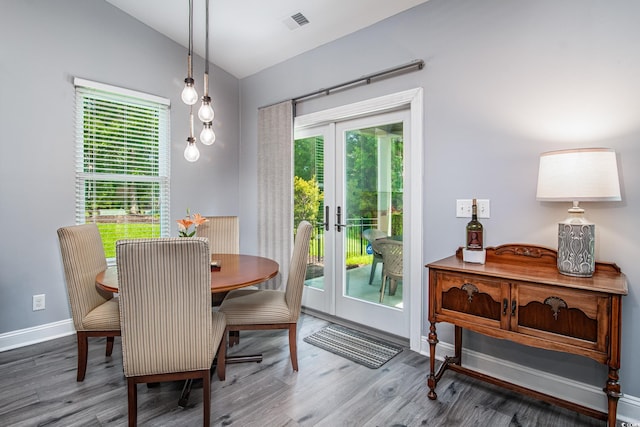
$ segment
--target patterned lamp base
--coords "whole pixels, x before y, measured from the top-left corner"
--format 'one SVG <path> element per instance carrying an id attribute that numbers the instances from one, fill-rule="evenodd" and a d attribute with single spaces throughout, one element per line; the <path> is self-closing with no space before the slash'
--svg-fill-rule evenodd
<path id="1" fill-rule="evenodd" d="M 594 254 L 595 246 L 595 225 L 591 223 L 573 224 L 565 222 L 559 223 L 558 232 L 558 241 L 557 264 L 558 269 L 561 274 L 578 277 L 591 277 L 595 270 L 595 258 Z"/>

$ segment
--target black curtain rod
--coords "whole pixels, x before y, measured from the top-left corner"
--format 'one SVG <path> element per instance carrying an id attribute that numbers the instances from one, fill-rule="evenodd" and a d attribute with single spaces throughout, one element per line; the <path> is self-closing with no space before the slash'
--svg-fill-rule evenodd
<path id="1" fill-rule="evenodd" d="M 356 79 L 326 88 L 321 89 L 292 99 L 294 105 L 300 101 L 320 95 L 329 95 L 333 91 L 360 83 L 364 82 L 369 85 L 373 79 L 381 78 L 384 77 L 414 68 L 419 71 L 424 68 L 424 60 L 415 60 L 406 64 L 398 66 L 392 68 L 366 75 Z"/>
<path id="2" fill-rule="evenodd" d="M 415 60 L 405 64 L 371 74 L 343 83 L 327 88 L 322 89 L 300 96 L 286 100 L 293 103 L 294 109 L 294 117 L 295 115 L 295 105 L 299 102 L 309 98 L 315 97 L 321 95 L 329 95 L 333 91 L 360 83 L 365 82 L 368 84 L 374 79 L 386 77 L 392 74 L 396 74 L 415 68 L 415 70 L 420 70 L 424 68 L 424 60 Z M 267 105 L 259 108 L 266 108 L 280 103 L 285 101 L 282 101 Z"/>

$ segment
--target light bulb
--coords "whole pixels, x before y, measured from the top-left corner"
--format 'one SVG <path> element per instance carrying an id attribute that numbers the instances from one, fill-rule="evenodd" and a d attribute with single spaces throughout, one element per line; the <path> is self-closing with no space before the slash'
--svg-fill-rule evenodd
<path id="1" fill-rule="evenodd" d="M 184 156 L 186 160 L 190 162 L 194 162 L 198 160 L 200 155 L 199 151 L 195 143 L 195 139 L 193 139 L 193 142 L 189 141 L 184 151 Z"/>
<path id="2" fill-rule="evenodd" d="M 211 98 L 208 96 L 203 96 L 202 100 L 202 104 L 198 112 L 198 117 L 203 123 L 212 122 L 214 117 L 214 112 L 211 106 Z"/>
<path id="3" fill-rule="evenodd" d="M 216 138 L 216 136 L 212 128 L 211 123 L 204 123 L 204 125 L 200 135 L 201 142 L 205 145 L 211 145 L 215 142 Z"/>
<path id="4" fill-rule="evenodd" d="M 189 77 L 185 79 L 185 86 L 182 92 L 181 97 L 184 103 L 188 105 L 194 105 L 198 99 L 198 95 L 195 89 L 194 84 L 194 80 Z"/>

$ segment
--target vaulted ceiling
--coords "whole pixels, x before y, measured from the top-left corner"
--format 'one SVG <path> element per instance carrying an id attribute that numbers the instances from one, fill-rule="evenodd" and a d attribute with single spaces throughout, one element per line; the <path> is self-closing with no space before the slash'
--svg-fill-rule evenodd
<path id="1" fill-rule="evenodd" d="M 238 78 L 243 78 L 302 53 L 361 29 L 427 1 L 421 0 L 210 0 L 209 8 L 210 22 L 210 42 L 209 57 L 212 62 Z M 105 0 L 116 7 L 183 46 L 188 47 L 188 0 Z M 205 0 L 194 0 L 193 12 L 194 20 L 194 53 L 205 57 Z M 306 19 L 308 23 L 300 25 Z"/>

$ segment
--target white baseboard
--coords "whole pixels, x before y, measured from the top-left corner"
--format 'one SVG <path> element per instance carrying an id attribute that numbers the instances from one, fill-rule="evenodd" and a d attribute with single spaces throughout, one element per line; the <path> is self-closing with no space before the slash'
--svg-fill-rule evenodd
<path id="1" fill-rule="evenodd" d="M 557 396 L 561 396 L 565 399 L 584 406 L 604 412 L 607 412 L 607 399 L 601 387 L 594 386 L 500 359 L 475 351 L 463 349 L 463 365 L 469 368 L 503 380 L 547 394 Z M 618 403 L 617 419 L 630 425 L 640 425 L 640 398 L 623 394 Z M 454 355 L 454 345 L 440 341 L 436 348 L 436 359 L 444 360 L 445 355 Z M 426 336 L 421 336 L 421 353 L 429 356 L 429 345 Z"/>
<path id="2" fill-rule="evenodd" d="M 12 349 L 26 346 L 73 334 L 76 332 L 72 319 L 68 319 L 34 327 L 0 334 L 0 352 Z"/>

